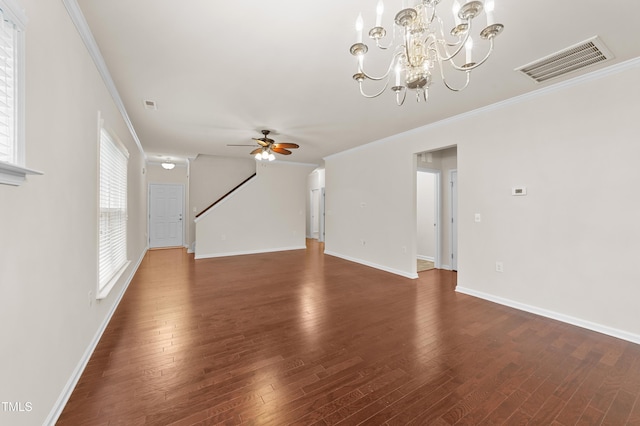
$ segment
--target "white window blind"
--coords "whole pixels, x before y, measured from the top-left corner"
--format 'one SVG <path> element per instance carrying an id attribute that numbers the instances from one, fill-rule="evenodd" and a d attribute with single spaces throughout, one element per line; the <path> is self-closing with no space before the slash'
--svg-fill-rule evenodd
<path id="1" fill-rule="evenodd" d="M 115 142 L 105 129 L 101 129 L 100 136 L 100 177 L 99 258 L 99 291 L 104 289 L 116 275 L 127 263 L 127 172 L 128 154 L 125 149 Z"/>
<path id="2" fill-rule="evenodd" d="M 17 92 L 16 76 L 17 68 L 17 54 L 18 32 L 16 26 L 4 12 L 4 6 L 0 1 L 0 161 L 8 162 L 12 164 L 18 164 L 18 144 L 16 120 L 17 104 L 16 106 Z"/>

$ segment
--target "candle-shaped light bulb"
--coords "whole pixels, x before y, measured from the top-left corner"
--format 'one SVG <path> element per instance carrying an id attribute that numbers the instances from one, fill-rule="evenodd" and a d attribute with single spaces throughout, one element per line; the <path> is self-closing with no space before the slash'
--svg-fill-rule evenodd
<path id="1" fill-rule="evenodd" d="M 357 36 L 357 43 L 362 43 L 362 32 L 364 24 L 363 23 L 363 19 L 361 13 L 360 13 L 357 18 L 355 28 L 356 28 Z"/>
<path id="2" fill-rule="evenodd" d="M 487 26 L 493 25 L 495 23 L 493 14 L 495 7 L 494 0 L 486 0 L 484 6 L 487 18 Z"/>
<path id="3" fill-rule="evenodd" d="M 400 77 L 402 69 L 400 62 L 397 62 L 395 69 L 396 78 L 396 82 L 395 84 L 396 86 L 400 86 Z"/>
<path id="4" fill-rule="evenodd" d="M 383 1 L 379 0 L 377 4 L 376 11 L 376 26 L 381 28 L 382 24 L 382 17 L 384 9 Z"/>
<path id="5" fill-rule="evenodd" d="M 460 19 L 458 14 L 460 10 L 461 6 L 459 0 L 454 0 L 452 8 L 452 12 L 454 16 L 456 26 L 460 24 L 461 23 L 461 19 Z"/>
<path id="6" fill-rule="evenodd" d="M 473 40 L 470 36 L 465 44 L 466 54 L 466 63 L 468 64 L 472 62 L 472 54 L 473 44 Z"/>

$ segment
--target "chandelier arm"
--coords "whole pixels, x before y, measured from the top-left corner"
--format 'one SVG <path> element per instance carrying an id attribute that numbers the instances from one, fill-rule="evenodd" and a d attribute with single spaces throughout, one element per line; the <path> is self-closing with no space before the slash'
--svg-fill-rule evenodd
<path id="1" fill-rule="evenodd" d="M 376 39 L 376 45 L 379 49 L 384 50 L 386 50 L 392 47 L 394 42 L 394 40 L 393 40 L 386 46 L 381 45 L 379 39 Z"/>
<path id="2" fill-rule="evenodd" d="M 431 25 L 436 17 L 437 17 L 440 22 L 443 20 L 436 14 L 436 7 L 434 6 L 432 6 L 427 9 L 430 9 L 431 13 L 431 15 L 429 19 L 428 20 L 428 25 Z"/>
<path id="3" fill-rule="evenodd" d="M 359 87 L 361 95 L 366 98 L 375 98 L 379 96 L 387 89 L 389 82 L 389 80 L 388 79 L 385 83 L 384 87 L 377 93 L 372 95 L 367 95 L 363 90 L 362 86 L 362 82 L 359 82 Z"/>
<path id="4" fill-rule="evenodd" d="M 454 69 L 458 71 L 463 71 L 467 72 L 473 70 L 486 62 L 493 51 L 494 47 L 494 42 L 492 37 L 490 40 L 490 47 L 487 53 L 484 58 L 480 61 L 472 65 L 466 66 L 468 65 L 459 66 L 452 60 L 448 61 Z"/>
<path id="5" fill-rule="evenodd" d="M 470 81 L 470 73 L 468 70 L 466 73 L 466 80 L 465 84 L 461 87 L 460 88 L 456 88 L 448 84 L 446 80 L 442 66 L 440 66 L 442 82 L 448 89 L 452 91 L 457 92 L 464 90 L 468 85 Z"/>
<path id="6" fill-rule="evenodd" d="M 376 77 L 368 75 L 362 68 L 360 71 L 366 78 L 375 81 L 380 81 L 388 78 L 390 74 L 394 61 L 391 61 L 391 62 L 388 69 L 384 75 L 380 77 Z"/>
<path id="7" fill-rule="evenodd" d="M 480 61 L 471 66 L 467 67 L 461 70 L 470 71 L 478 67 L 486 62 L 492 53 L 494 49 L 494 42 L 493 38 L 490 38 L 490 46 L 488 51 L 484 58 Z"/>
<path id="8" fill-rule="evenodd" d="M 392 34 L 392 38 L 388 45 L 384 46 L 380 44 L 380 39 L 378 38 L 375 39 L 376 45 L 379 49 L 384 50 L 386 50 L 390 48 L 394 45 L 396 39 L 396 35 L 395 26 L 392 26 L 393 29 Z"/>
<path id="9" fill-rule="evenodd" d="M 447 40 L 447 36 L 444 31 L 444 22 L 440 16 L 436 15 L 435 17 L 439 25 L 437 27 L 439 35 L 443 45 L 447 47 L 455 47 L 464 46 L 464 42 L 462 44 L 460 36 L 462 36 L 458 35 L 458 39 L 455 43 Z M 449 56 L 454 57 L 458 52 L 457 52 Z M 466 31 L 467 36 L 471 31 Z M 466 37 L 464 41 L 466 41 Z M 435 38 L 435 33 L 434 36 Z"/>
<path id="10" fill-rule="evenodd" d="M 380 77 L 375 77 L 371 76 L 364 71 L 364 66 L 360 67 L 359 72 L 360 72 L 368 79 L 375 81 L 380 81 L 385 79 L 386 78 L 388 79 L 394 64 L 396 62 L 396 58 L 402 53 L 398 52 L 392 57 L 392 60 L 391 60 L 388 68 L 384 75 Z M 388 85 L 388 80 L 387 83 Z"/>
<path id="11" fill-rule="evenodd" d="M 469 27 L 465 34 L 464 39 L 462 39 L 457 43 L 453 44 L 448 42 L 447 43 L 443 36 L 442 39 L 443 43 L 439 43 L 443 46 L 444 51 L 447 55 L 442 57 L 442 61 L 450 61 L 453 63 L 452 59 L 457 56 L 464 47 L 470 36 L 471 32 L 471 20 L 469 20 Z M 452 53 L 448 52 L 447 46 L 453 47 L 457 46 L 456 50 Z"/>

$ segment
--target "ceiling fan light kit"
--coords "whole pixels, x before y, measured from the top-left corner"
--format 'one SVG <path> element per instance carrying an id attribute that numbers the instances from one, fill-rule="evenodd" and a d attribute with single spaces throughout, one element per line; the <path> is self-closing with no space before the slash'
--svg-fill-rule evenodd
<path id="1" fill-rule="evenodd" d="M 357 59 L 357 71 L 352 78 L 358 82 L 361 95 L 367 98 L 374 98 L 379 96 L 388 88 L 393 75 L 395 79 L 391 89 L 395 94 L 397 106 L 403 105 L 407 90 L 415 91 L 417 101 L 428 99 L 428 89 L 432 82 L 432 70 L 438 69 L 444 86 L 453 91 L 461 91 L 468 86 L 470 79 L 470 72 L 486 62 L 493 51 L 495 37 L 501 33 L 505 26 L 494 21 L 494 0 L 472 1 L 463 4 L 458 0 L 453 0 L 451 10 L 453 17 L 453 27 L 445 31 L 445 22 L 436 9 L 443 0 L 403 0 L 403 9 L 396 14 L 391 32 L 391 41 L 385 41 L 388 32 L 382 25 L 382 17 L 384 9 L 383 1 L 379 0 L 376 11 L 376 25 L 367 33 L 379 50 L 392 52 L 387 70 L 382 76 L 374 76 L 364 71 L 364 58 L 370 48 L 362 41 L 363 22 L 361 13 L 357 18 L 356 23 L 357 42 L 351 46 L 350 51 Z M 489 46 L 482 59 L 474 60 L 474 46 L 481 44 L 474 41 L 473 28 L 484 10 L 486 18 L 486 24 L 475 37 Z M 460 87 L 456 87 L 448 82 L 445 75 L 445 68 L 464 73 L 464 82 Z M 367 94 L 362 87 L 368 79 L 382 86 L 377 93 Z"/>

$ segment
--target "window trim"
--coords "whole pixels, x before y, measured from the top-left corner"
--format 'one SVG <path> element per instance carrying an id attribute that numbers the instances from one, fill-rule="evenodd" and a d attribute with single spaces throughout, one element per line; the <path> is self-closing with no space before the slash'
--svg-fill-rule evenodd
<path id="1" fill-rule="evenodd" d="M 16 139 L 14 143 L 17 154 L 16 157 L 16 162 L 10 162 L 0 161 L 0 184 L 4 184 L 18 186 L 25 182 L 27 175 L 42 175 L 42 172 L 25 167 L 25 83 L 25 32 L 27 20 L 25 13 L 16 0 L 0 0 L 0 8 L 5 16 L 16 26 L 17 34 L 16 41 L 17 45 L 16 52 L 16 79 L 17 83 L 16 98 Z"/>
<path id="2" fill-rule="evenodd" d="M 129 152 L 117 137 L 104 126 L 104 121 L 101 117 L 100 112 L 98 112 L 98 131 L 97 133 L 98 143 L 97 198 L 97 234 L 96 283 L 96 299 L 103 299 L 107 297 L 112 289 L 113 289 L 129 266 L 131 262 L 128 258 L 127 230 L 128 226 L 128 168 Z M 100 177 L 101 171 L 101 151 L 102 137 L 103 133 L 106 134 L 109 140 L 124 156 L 127 160 L 126 173 L 127 174 L 125 184 L 126 189 L 125 198 L 126 205 L 125 210 L 125 251 L 124 255 L 125 259 L 123 263 L 106 281 L 101 287 L 100 278 L 100 231 L 101 209 L 100 203 L 101 199 L 101 188 L 100 190 L 101 181 Z"/>

